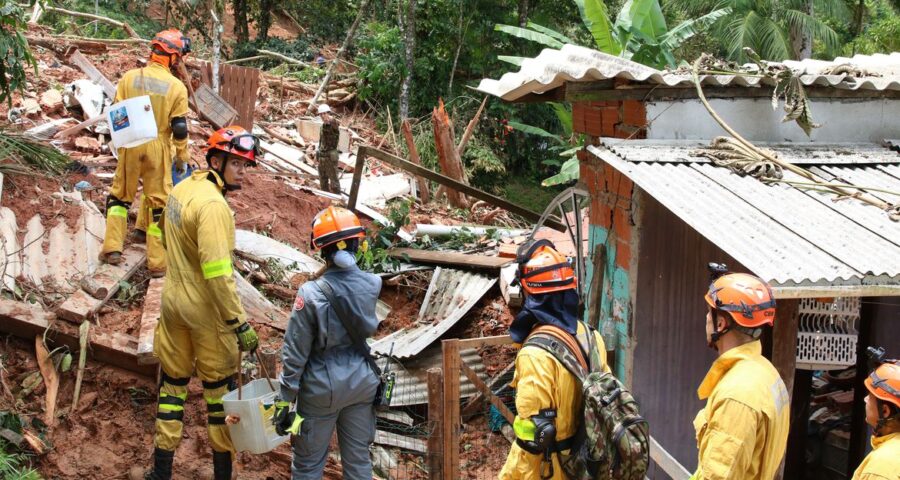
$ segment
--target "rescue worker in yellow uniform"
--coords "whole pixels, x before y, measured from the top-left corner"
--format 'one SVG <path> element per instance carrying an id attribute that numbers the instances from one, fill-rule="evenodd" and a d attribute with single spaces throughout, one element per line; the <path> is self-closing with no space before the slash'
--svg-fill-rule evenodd
<path id="1" fill-rule="evenodd" d="M 190 40 L 173 28 L 159 33 L 151 42 L 151 53 L 148 66 L 126 72 L 117 84 L 116 102 L 145 95 L 149 95 L 158 132 L 158 138 L 133 148 L 118 148 L 118 164 L 106 204 L 106 231 L 101 253 L 101 260 L 115 265 L 122 261 L 121 253 L 127 229 L 127 212 L 136 195 L 140 179 L 143 189 L 141 208 L 144 212 L 138 224 L 146 223 L 147 265 L 152 276 L 161 278 L 165 273 L 166 265 L 159 224 L 172 184 L 171 172 L 173 151 L 179 164 L 190 162 L 186 116 L 188 112 L 187 88 L 171 71 L 190 50 Z"/>
<path id="2" fill-rule="evenodd" d="M 531 480 L 546 479 L 563 480 L 567 478 L 560 462 L 560 454 L 568 455 L 570 445 L 583 418 L 581 409 L 582 393 L 580 382 L 552 353 L 533 345 L 526 345 L 517 353 L 514 375 L 511 386 L 516 389 L 515 403 L 517 411 L 513 426 L 517 438 L 498 477 L 502 480 L 526 479 Z M 535 332 L 550 329 L 563 336 L 567 335 L 580 344 L 586 344 L 589 334 L 584 323 L 578 321 L 578 286 L 573 267 L 566 258 L 557 251 L 552 243 L 546 240 L 539 240 L 520 251 L 520 268 L 518 278 L 525 296 L 523 307 L 510 326 L 510 335 L 515 343 L 522 344 Z M 601 336 L 591 329 L 603 371 L 609 372 L 605 346 Z"/>
<path id="3" fill-rule="evenodd" d="M 864 382 L 869 392 L 865 399 L 866 409 L 866 422 L 874 428 L 871 444 L 873 449 L 866 457 L 855 472 L 852 480 L 900 480 L 900 363 L 896 360 L 887 360 L 875 369 Z"/>
<path id="4" fill-rule="evenodd" d="M 771 362 L 762 356 L 762 347 L 759 338 L 765 325 L 773 326 L 775 315 L 775 301 L 771 288 L 761 279 L 745 273 L 728 273 L 723 265 L 710 264 L 713 279 L 705 296 L 708 307 L 706 322 L 707 345 L 719 352 L 717 357 L 698 389 L 698 397 L 708 402 L 694 420 L 699 456 L 698 469 L 691 479 L 714 480 L 769 480 L 774 478 L 784 455 L 789 431 L 790 401 L 785 385 Z"/>
<path id="5" fill-rule="evenodd" d="M 174 453 L 182 437 L 183 407 L 191 374 L 195 371 L 202 382 L 208 414 L 208 433 L 213 452 L 214 479 L 231 480 L 234 449 L 225 420 L 222 398 L 232 384 L 240 362 L 239 351 L 254 351 L 258 345 L 257 334 L 247 320 L 236 290 L 232 266 L 235 226 L 232 212 L 224 197 L 226 191 L 240 189 L 246 166 L 256 166 L 257 143 L 254 137 L 237 125 L 217 130 L 207 141 L 206 155 L 209 170 L 197 171 L 176 186 L 169 196 L 163 223 L 168 268 L 163 289 L 161 314 L 156 333 L 154 347 L 161 364 L 162 376 L 158 402 L 153 471 L 146 477 L 155 480 L 168 480 L 171 476 Z"/>

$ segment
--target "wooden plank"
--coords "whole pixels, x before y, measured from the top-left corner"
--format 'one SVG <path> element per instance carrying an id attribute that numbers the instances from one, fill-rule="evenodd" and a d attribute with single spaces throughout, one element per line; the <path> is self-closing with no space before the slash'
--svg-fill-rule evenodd
<path id="1" fill-rule="evenodd" d="M 481 406 L 481 402 L 483 399 L 483 393 L 479 391 L 467 401 L 461 412 L 462 418 L 468 418 L 479 413 Z M 513 360 L 505 367 L 491 378 L 488 383 L 488 387 L 492 392 L 502 385 L 499 385 L 503 377 L 509 373 L 509 371 L 515 368 L 515 361 Z"/>
<path id="2" fill-rule="evenodd" d="M 376 410 L 376 417 L 381 419 L 411 427 L 416 423 L 412 416 L 405 412 L 393 410 Z"/>
<path id="3" fill-rule="evenodd" d="M 414 263 L 420 262 L 424 263 L 474 268 L 491 269 L 498 269 L 513 261 L 513 259 L 472 254 L 465 254 L 456 252 L 442 251 L 432 251 L 407 248 L 394 248 L 389 251 L 390 256 Z"/>
<path id="4" fill-rule="evenodd" d="M 491 390 L 485 382 L 481 380 L 471 367 L 468 366 L 464 361 L 460 361 L 460 366 L 463 372 L 484 397 L 486 397 L 489 401 L 501 414 L 510 424 L 514 424 L 515 416 L 509 409 Z"/>
<path id="5" fill-rule="evenodd" d="M 157 364 L 158 360 L 154 353 L 154 340 L 155 332 L 160 316 L 164 278 L 155 278 L 150 280 L 147 292 L 144 298 L 143 310 L 139 332 L 137 352 L 137 360 L 139 364 L 144 365 Z"/>
<path id="6" fill-rule="evenodd" d="M 692 474 L 684 467 L 670 454 L 651 436 L 650 439 L 650 455 L 652 460 L 673 480 L 687 480 Z"/>
<path id="7" fill-rule="evenodd" d="M 349 196 L 347 205 L 349 210 L 358 211 L 356 206 L 358 197 L 359 188 L 365 166 L 365 162 L 368 154 L 368 150 L 361 146 L 358 150 L 356 162 L 353 172 L 353 174 Z"/>
<path id="8" fill-rule="evenodd" d="M 430 480 L 438 480 L 442 478 L 443 456 L 442 448 L 443 440 L 443 379 L 442 370 L 438 368 L 432 368 L 427 370 L 428 394 L 428 425 L 431 430 L 427 440 L 427 463 Z"/>
<path id="9" fill-rule="evenodd" d="M 443 480 L 456 480 L 460 478 L 460 456 L 459 452 L 460 416 L 460 376 L 455 372 L 459 372 L 461 361 L 458 340 L 454 339 L 442 341 L 443 354 L 442 359 L 442 371 L 447 373 L 444 377 L 442 410 L 443 414 L 443 444 L 442 448 L 443 458 Z"/>
<path id="10" fill-rule="evenodd" d="M 360 146 L 358 155 L 365 154 L 416 175 L 421 176 L 435 182 L 453 189 L 470 196 L 502 208 L 510 212 L 521 216 L 529 221 L 536 222 L 540 220 L 541 215 L 530 210 L 446 176 L 383 151 L 367 146 Z M 544 225 L 563 232 L 567 232 L 567 227 L 555 218 L 548 218 Z"/>
<path id="11" fill-rule="evenodd" d="M 45 311 L 39 306 L 0 298 L 0 331 L 30 340 L 48 330 L 46 338 L 51 347 L 62 345 L 68 346 L 71 351 L 79 351 L 79 328 L 66 322 L 58 322 L 53 314 Z M 91 347 L 89 353 L 93 359 L 146 376 L 152 377 L 156 375 L 157 367 L 137 364 L 136 352 L 138 341 L 136 337 L 118 332 L 105 332 L 92 328 L 90 343 Z"/>
<path id="12" fill-rule="evenodd" d="M 70 61 L 87 75 L 91 81 L 99 85 L 110 100 L 116 99 L 116 86 L 100 72 L 79 50 L 75 49 L 73 53 L 68 57 Z"/>
<path id="13" fill-rule="evenodd" d="M 772 363 L 778 371 L 784 382 L 788 392 L 793 392 L 793 383 L 796 364 L 796 357 L 799 315 L 799 300 L 795 299 L 777 301 L 776 316 L 773 331 Z"/>
<path id="14" fill-rule="evenodd" d="M 201 115 L 218 129 L 232 124 L 238 113 L 233 107 L 206 84 L 200 84 L 195 93 L 196 108 Z"/>
<path id="15" fill-rule="evenodd" d="M 463 350 L 471 348 L 478 348 L 490 346 L 494 346 L 512 344 L 514 343 L 511 337 L 507 334 L 501 335 L 485 337 L 464 339 L 459 339 L 459 347 Z"/>
<path id="16" fill-rule="evenodd" d="M 59 387 L 59 377 L 48 350 L 45 346 L 41 335 L 37 335 L 35 339 L 36 357 L 40 372 L 46 387 L 45 400 L 45 415 L 44 420 L 48 426 L 52 427 L 56 425 L 56 409 Z"/>
<path id="17" fill-rule="evenodd" d="M 389 446 L 424 454 L 426 453 L 426 442 L 419 439 L 408 437 L 393 433 L 377 430 L 374 443 L 377 444 Z"/>
<path id="18" fill-rule="evenodd" d="M 94 285 L 103 285 L 108 292 L 104 299 L 98 299 L 81 289 L 75 292 L 57 308 L 56 313 L 59 317 L 80 325 L 81 321 L 93 319 L 99 309 L 119 291 L 119 282 L 129 279 L 145 261 L 145 249 L 141 246 L 131 245 L 122 252 L 122 263 L 118 265 L 105 264 L 100 266 L 92 276 Z"/>

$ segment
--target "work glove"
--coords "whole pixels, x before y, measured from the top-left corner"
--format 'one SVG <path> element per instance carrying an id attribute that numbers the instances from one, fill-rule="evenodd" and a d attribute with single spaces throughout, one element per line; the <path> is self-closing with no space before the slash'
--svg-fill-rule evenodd
<path id="1" fill-rule="evenodd" d="M 295 412 L 291 410 L 289 402 L 276 398 L 275 403 L 275 412 L 271 421 L 275 427 L 276 431 L 279 435 L 288 435 L 286 434 L 298 435 L 300 427 L 304 419 Z"/>
<path id="2" fill-rule="evenodd" d="M 249 323 L 245 322 L 235 329 L 235 334 L 237 335 L 238 345 L 240 350 L 246 352 L 251 351 L 255 351 L 259 343 L 259 339 L 257 334 L 254 329 Z"/>

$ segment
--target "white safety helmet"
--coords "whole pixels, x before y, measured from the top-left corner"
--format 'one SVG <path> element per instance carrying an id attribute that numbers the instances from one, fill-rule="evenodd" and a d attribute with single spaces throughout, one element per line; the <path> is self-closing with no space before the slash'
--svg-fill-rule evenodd
<path id="1" fill-rule="evenodd" d="M 332 110 L 328 104 L 322 104 L 318 106 L 317 111 L 317 115 L 320 115 L 324 113 L 328 113 L 332 112 Z"/>

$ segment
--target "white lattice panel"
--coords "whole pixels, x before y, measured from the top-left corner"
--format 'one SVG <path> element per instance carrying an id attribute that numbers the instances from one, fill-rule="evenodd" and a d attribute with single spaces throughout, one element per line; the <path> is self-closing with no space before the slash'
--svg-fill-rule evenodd
<path id="1" fill-rule="evenodd" d="M 836 298 L 832 301 L 821 301 L 817 299 L 802 299 L 800 304 L 797 358 L 797 367 L 804 369 L 835 369 L 855 365 L 858 334 L 860 303 L 859 298 Z"/>

